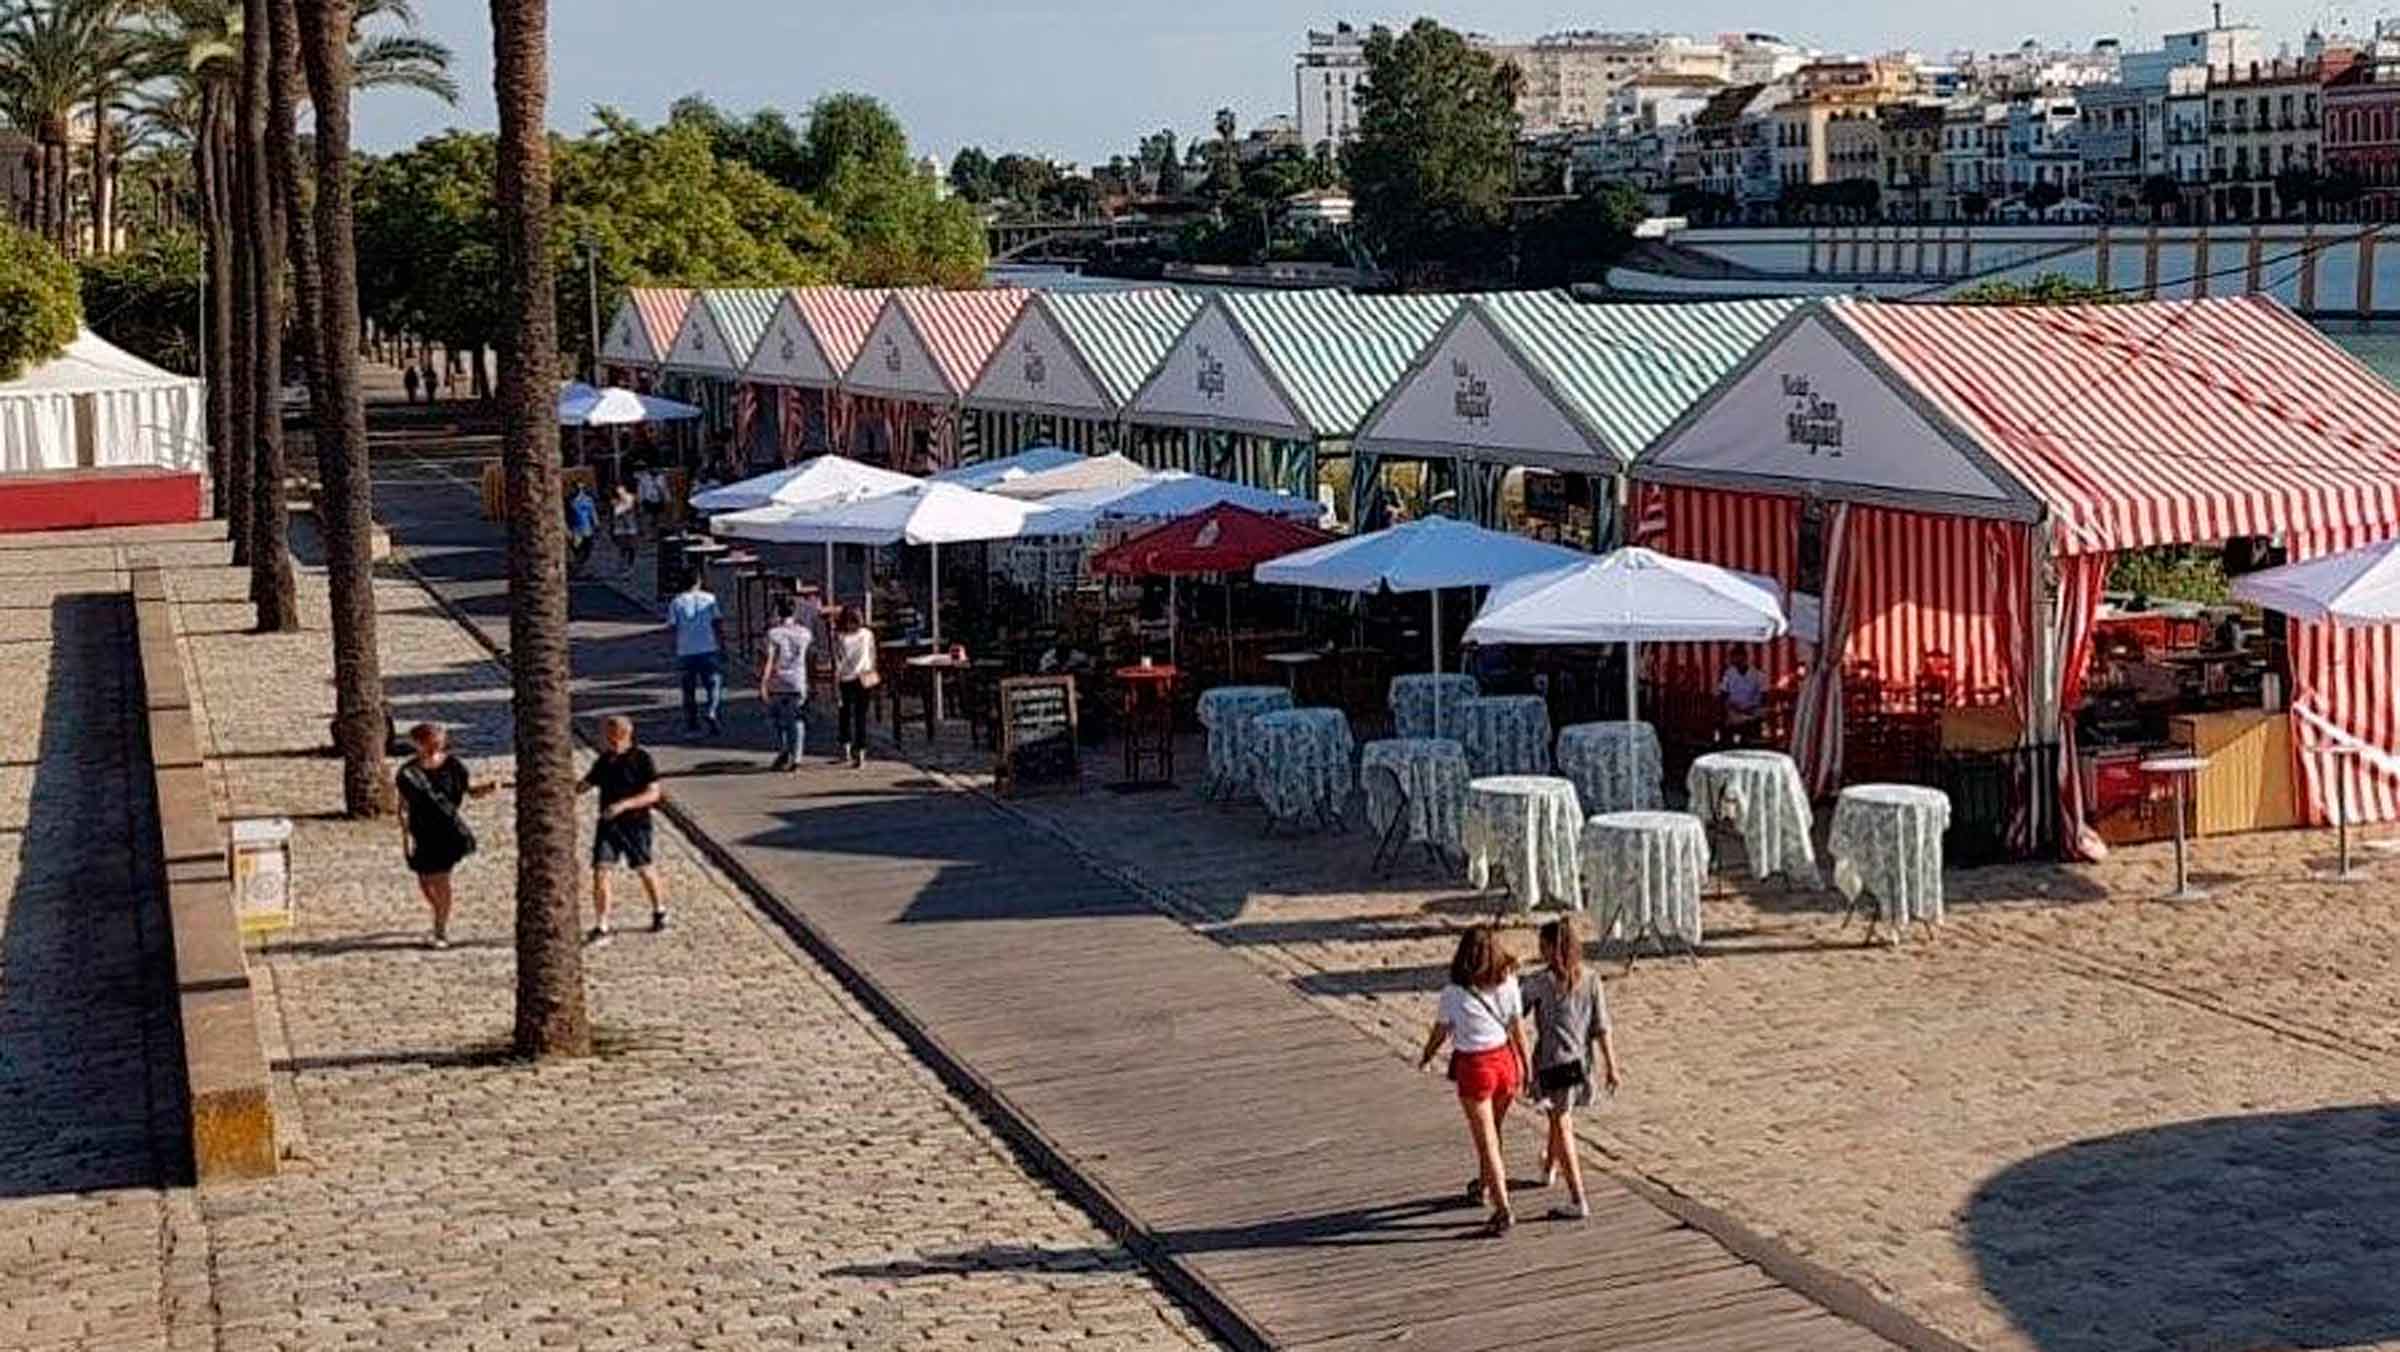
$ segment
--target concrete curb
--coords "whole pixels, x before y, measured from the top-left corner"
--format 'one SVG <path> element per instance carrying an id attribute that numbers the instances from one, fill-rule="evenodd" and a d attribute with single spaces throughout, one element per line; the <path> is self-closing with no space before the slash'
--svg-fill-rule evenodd
<path id="1" fill-rule="evenodd" d="M 194 1177 L 201 1184 L 273 1175 L 278 1161 L 273 1101 L 255 1002 L 233 902 L 229 861 L 199 745 L 164 576 L 154 557 L 138 556 L 128 561 L 142 703 L 144 757 L 154 778 L 161 880 L 169 940 Z"/>

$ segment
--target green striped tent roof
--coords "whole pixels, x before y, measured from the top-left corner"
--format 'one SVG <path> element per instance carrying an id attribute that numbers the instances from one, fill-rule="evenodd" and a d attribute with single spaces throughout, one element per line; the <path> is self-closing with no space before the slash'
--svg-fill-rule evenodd
<path id="1" fill-rule="evenodd" d="M 1159 289 L 1045 292 L 1035 302 L 1044 307 L 1102 384 L 1107 397 L 1120 408 L 1130 400 L 1204 303 L 1204 296 L 1187 290 Z"/>
<path id="2" fill-rule="evenodd" d="M 1335 291 L 1223 292 L 1218 297 L 1242 332 L 1258 350 L 1264 364 L 1318 437 L 1349 437 L 1456 308 L 1455 296 L 1361 296 Z"/>
<path id="3" fill-rule="evenodd" d="M 701 301 L 708 306 L 729 349 L 729 354 L 737 369 L 746 369 L 773 319 L 786 290 L 782 288 L 711 288 L 700 292 Z"/>
<path id="4" fill-rule="evenodd" d="M 1485 293 L 1469 300 L 1555 394 L 1565 413 L 1594 433 L 1624 461 L 1630 462 L 1727 373 L 1736 368 L 1787 315 L 1807 302 L 1797 298 L 1705 302 L 1584 304 L 1556 291 Z"/>

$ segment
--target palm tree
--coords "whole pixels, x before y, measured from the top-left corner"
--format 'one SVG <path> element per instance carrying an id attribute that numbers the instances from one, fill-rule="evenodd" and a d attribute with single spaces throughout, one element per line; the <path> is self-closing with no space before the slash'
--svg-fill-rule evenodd
<path id="1" fill-rule="evenodd" d="M 251 593 L 260 632 L 290 632 L 298 627 L 295 582 L 288 545 L 288 519 L 281 409 L 282 370 L 284 243 L 268 146 L 274 71 L 269 0 L 244 0 L 239 152 L 240 201 L 236 219 L 247 246 L 250 367 L 254 455 L 251 477 Z"/>
<path id="2" fill-rule="evenodd" d="M 70 257 L 75 251 L 71 221 L 72 133 L 78 111 L 100 91 L 109 75 L 101 69 L 118 45 L 111 0 L 20 0 L 0 10 L 0 109 L 34 141 L 33 180 L 36 230 Z"/>
<path id="3" fill-rule="evenodd" d="M 509 528 L 510 634 L 517 768 L 516 1050 L 524 1056 L 586 1055 L 592 1047 L 578 945 L 574 808 L 575 786 L 563 527 L 556 422 L 557 334 L 548 220 L 552 178 L 546 129 L 547 0 L 490 0 L 495 46 L 494 82 L 499 121 L 496 194 L 504 292 L 500 360 L 500 400 Z"/>

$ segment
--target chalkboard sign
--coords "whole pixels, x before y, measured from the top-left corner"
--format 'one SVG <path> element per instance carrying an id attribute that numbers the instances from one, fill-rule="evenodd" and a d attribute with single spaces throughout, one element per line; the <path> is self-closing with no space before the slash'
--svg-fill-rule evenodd
<path id="1" fill-rule="evenodd" d="M 1076 689 L 1071 675 L 1008 678 L 1000 682 L 997 786 L 1002 793 L 1014 793 L 1025 787 L 1075 785 L 1079 780 Z"/>

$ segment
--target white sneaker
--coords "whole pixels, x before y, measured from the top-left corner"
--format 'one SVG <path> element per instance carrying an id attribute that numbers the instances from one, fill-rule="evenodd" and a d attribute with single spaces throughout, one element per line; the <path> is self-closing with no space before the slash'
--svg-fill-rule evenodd
<path id="1" fill-rule="evenodd" d="M 1564 1221 L 1587 1221 L 1590 1216 L 1588 1202 L 1578 1200 L 1560 1204 L 1551 1208 L 1547 1214 L 1549 1219 Z"/>
<path id="2" fill-rule="evenodd" d="M 585 946 L 599 946 L 607 943 L 614 937 L 611 929 L 605 925 L 597 925 L 590 930 L 585 937 Z"/>

